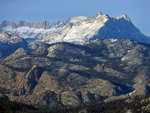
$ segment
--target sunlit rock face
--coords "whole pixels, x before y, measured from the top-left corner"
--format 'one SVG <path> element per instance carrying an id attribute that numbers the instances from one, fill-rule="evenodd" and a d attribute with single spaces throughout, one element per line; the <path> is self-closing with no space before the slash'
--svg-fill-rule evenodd
<path id="1" fill-rule="evenodd" d="M 150 80 L 149 76 L 150 60 L 150 48 L 149 44 L 142 44 L 137 42 L 124 39 L 120 40 L 112 38 L 110 39 L 101 39 L 91 40 L 89 43 L 81 45 L 63 42 L 64 43 L 47 44 L 43 44 L 39 46 L 39 48 L 30 52 L 22 48 L 17 49 L 16 51 L 7 57 L 1 60 L 0 65 L 0 86 L 8 90 L 11 93 L 7 94 L 7 95 L 10 100 L 24 103 L 52 108 L 55 107 L 63 107 L 76 106 L 96 102 L 107 99 L 107 100 L 112 100 L 116 98 L 126 98 L 130 96 L 134 96 L 138 95 L 143 96 L 149 94 L 149 87 Z"/>

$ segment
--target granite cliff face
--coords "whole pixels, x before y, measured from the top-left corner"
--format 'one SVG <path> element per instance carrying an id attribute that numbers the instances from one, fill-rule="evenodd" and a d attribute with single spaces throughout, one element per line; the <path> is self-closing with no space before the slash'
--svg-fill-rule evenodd
<path id="1" fill-rule="evenodd" d="M 10 100 L 15 101 L 21 102 L 38 106 L 50 107 L 51 108 L 56 107 L 60 107 L 75 106 L 82 105 L 87 103 L 98 102 L 105 99 L 110 100 L 117 98 L 125 98 L 131 96 L 141 95 L 145 95 L 149 94 L 149 82 L 150 54 L 150 44 L 143 44 L 133 41 L 128 40 L 108 39 L 98 39 L 83 45 L 78 45 L 67 43 L 43 44 L 37 49 L 32 52 L 28 52 L 22 48 L 17 50 L 12 54 L 4 59 L 0 63 L 0 86 L 8 90 L 10 92 L 6 94 Z"/>

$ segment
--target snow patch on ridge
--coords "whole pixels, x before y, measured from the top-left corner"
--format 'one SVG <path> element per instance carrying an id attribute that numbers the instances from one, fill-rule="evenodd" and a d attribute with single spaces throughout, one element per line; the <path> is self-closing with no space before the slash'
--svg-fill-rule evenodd
<path id="1" fill-rule="evenodd" d="M 111 42 L 115 42 L 119 39 L 112 39 L 114 38 L 110 39 Z"/>
<path id="2" fill-rule="evenodd" d="M 59 32 L 61 28 L 62 27 L 58 28 L 54 28 L 48 29 L 38 28 L 40 29 L 37 28 L 23 27 L 14 28 L 10 26 L 7 26 L 2 29 L 4 31 L 16 33 L 18 36 L 23 38 L 26 39 L 30 38 L 36 40 L 41 40 L 46 36 L 49 34 L 56 32 Z"/>
<path id="3" fill-rule="evenodd" d="M 75 17 L 71 17 L 69 20 L 70 23 L 73 23 L 85 21 L 88 17 L 82 16 L 79 16 Z"/>

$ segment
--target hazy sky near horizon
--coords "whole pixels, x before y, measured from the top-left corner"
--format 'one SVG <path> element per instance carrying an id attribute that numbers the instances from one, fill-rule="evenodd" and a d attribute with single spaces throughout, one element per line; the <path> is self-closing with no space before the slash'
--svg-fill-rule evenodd
<path id="1" fill-rule="evenodd" d="M 121 14 L 126 13 L 132 21 L 136 27 L 142 31 L 145 35 L 150 36 L 150 0 L 0 0 L 0 23 L 1 21 L 6 20 L 14 22 L 18 22 L 19 20 L 23 20 L 28 22 L 39 23 L 42 21 L 47 20 L 50 24 L 55 22 L 59 20 L 63 20 L 65 21 L 71 16 L 85 16 L 92 17 L 96 15 L 99 12 L 105 13 L 111 16 L 121 16 Z"/>

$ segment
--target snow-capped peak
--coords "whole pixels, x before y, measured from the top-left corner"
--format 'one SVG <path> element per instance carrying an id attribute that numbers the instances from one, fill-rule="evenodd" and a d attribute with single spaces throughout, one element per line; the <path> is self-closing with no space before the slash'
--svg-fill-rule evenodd
<path id="1" fill-rule="evenodd" d="M 71 17 L 69 20 L 70 23 L 83 22 L 84 21 L 89 17 L 82 16 L 79 16 L 75 17 Z"/>

